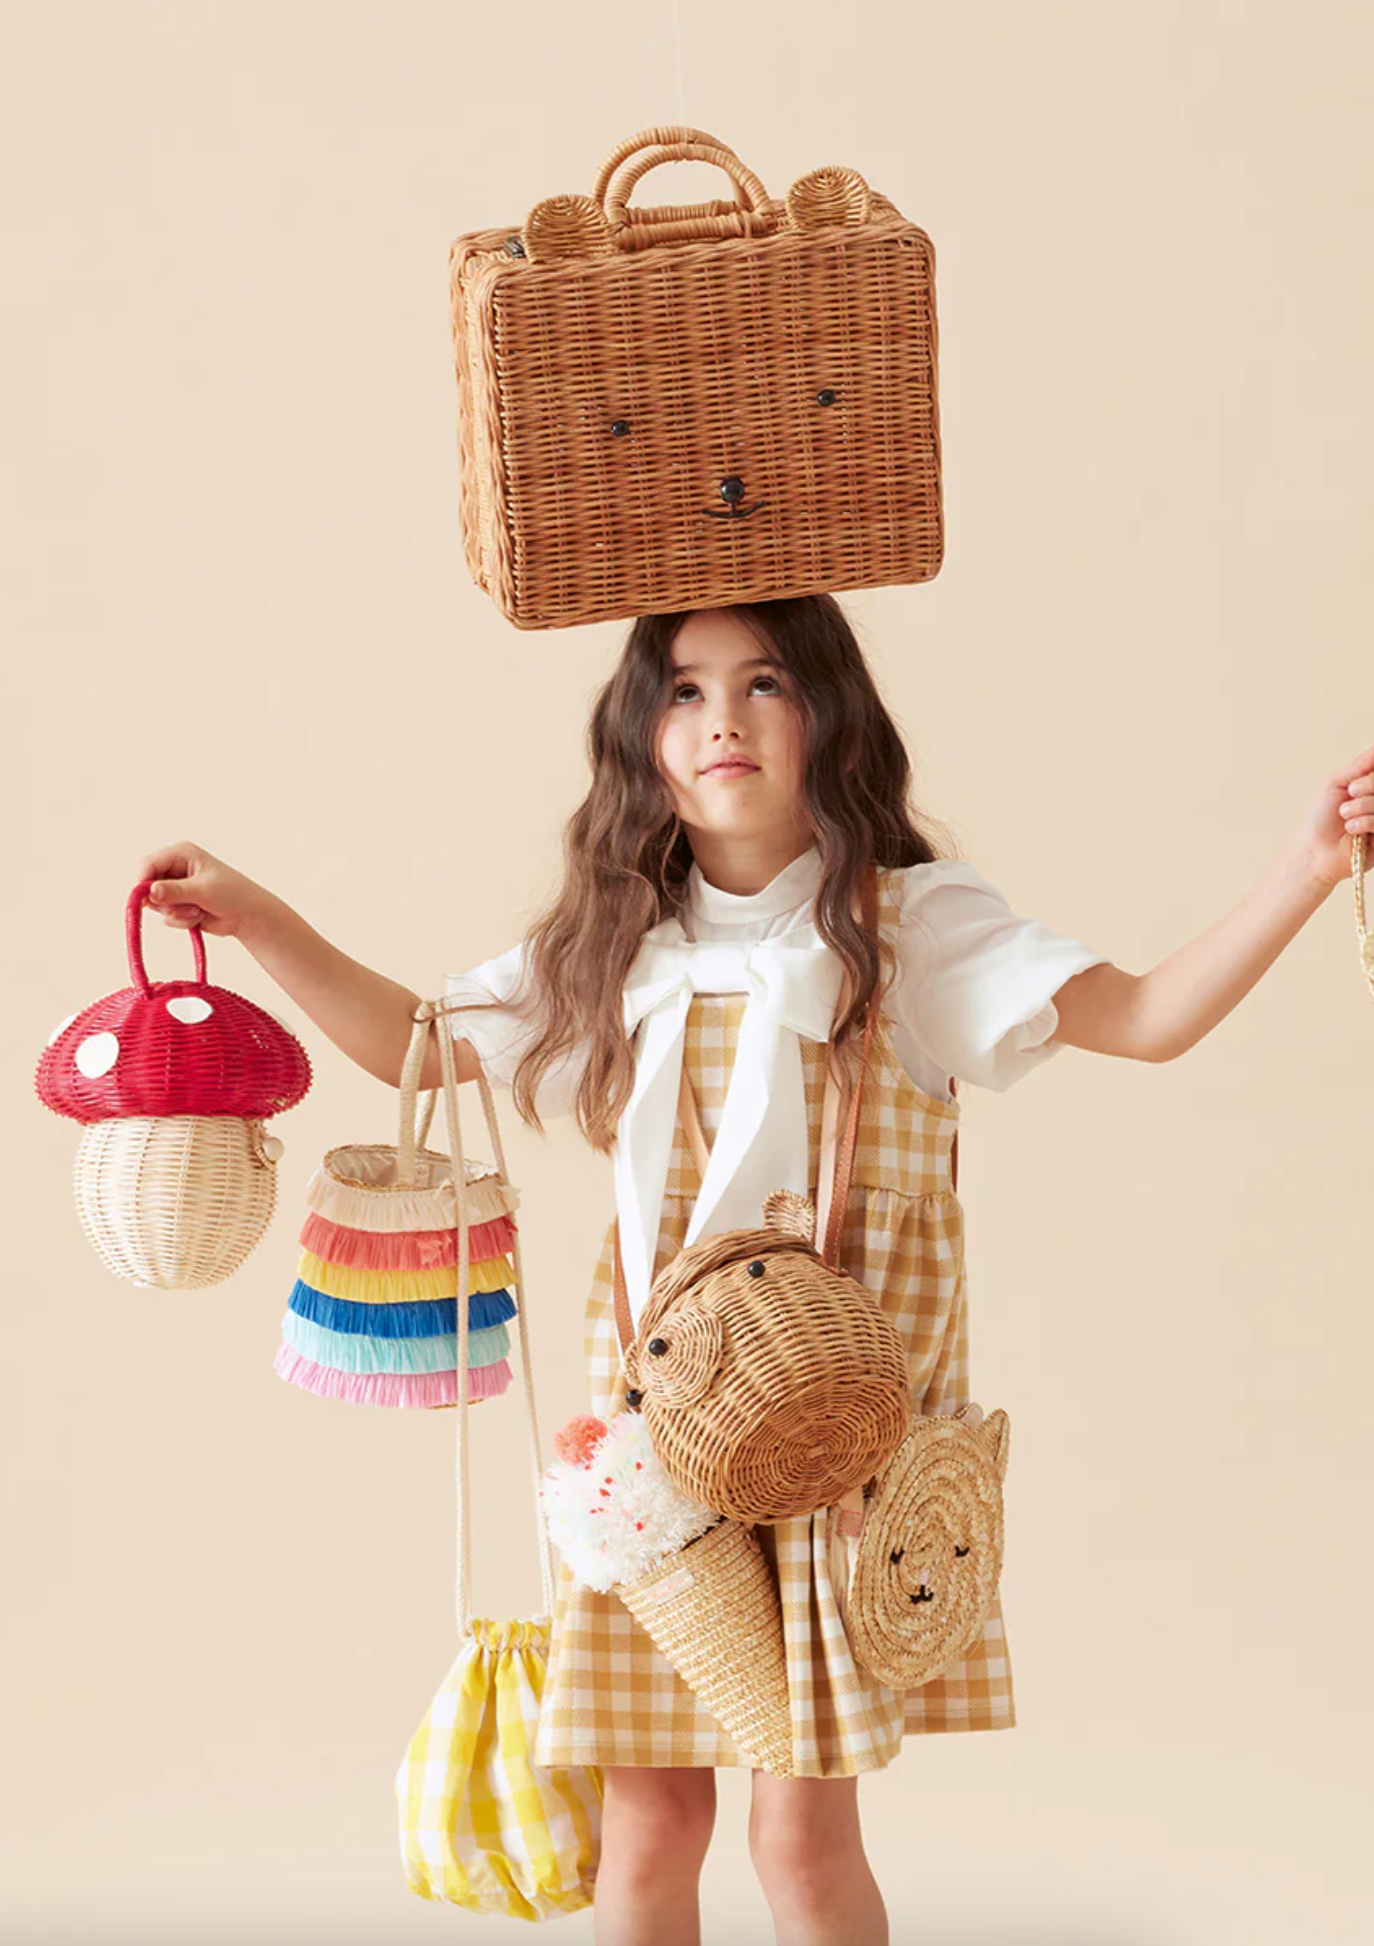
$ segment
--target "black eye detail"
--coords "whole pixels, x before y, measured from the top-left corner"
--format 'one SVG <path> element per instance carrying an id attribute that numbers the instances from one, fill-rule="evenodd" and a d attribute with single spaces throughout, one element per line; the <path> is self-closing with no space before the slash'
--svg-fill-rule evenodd
<path id="1" fill-rule="evenodd" d="M 969 1546 L 955 1548 L 955 1556 L 961 1558 L 969 1553 Z"/>
<path id="2" fill-rule="evenodd" d="M 630 433 L 630 424 L 621 418 L 611 423 L 610 429 L 612 434 L 617 437 L 624 437 Z"/>
<path id="3" fill-rule="evenodd" d="M 899 1548 L 892 1551 L 889 1557 L 891 1564 L 895 1565 L 900 1563 L 904 1555 L 904 1548 Z"/>
<path id="4" fill-rule="evenodd" d="M 649 1341 L 647 1348 L 650 1354 L 656 1357 L 663 1356 L 669 1349 L 668 1341 L 659 1336 Z"/>
<path id="5" fill-rule="evenodd" d="M 629 1388 L 626 1393 L 626 1403 L 632 1409 L 638 1408 L 643 1402 L 643 1392 L 636 1388 Z"/>
<path id="6" fill-rule="evenodd" d="M 824 388 L 816 394 L 816 403 L 821 406 L 830 406 L 836 401 L 838 394 L 834 389 Z"/>
<path id="7" fill-rule="evenodd" d="M 765 1273 L 765 1265 L 763 1261 L 759 1260 L 753 1260 L 748 1265 L 748 1274 L 752 1277 L 762 1277 Z"/>

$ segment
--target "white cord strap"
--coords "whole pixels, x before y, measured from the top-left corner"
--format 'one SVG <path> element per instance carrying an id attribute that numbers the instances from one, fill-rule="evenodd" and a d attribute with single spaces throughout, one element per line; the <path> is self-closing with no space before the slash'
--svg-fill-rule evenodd
<path id="1" fill-rule="evenodd" d="M 458 1009 L 441 1001 L 422 1001 L 414 1014 L 416 1024 L 402 1085 L 402 1140 L 407 1128 L 415 1130 L 414 1097 L 431 1023 L 437 1038 L 455 1198 L 457 1281 L 457 1503 L 458 1558 L 456 1608 L 459 1633 L 466 1633 L 471 1619 L 470 1486 L 468 1351 L 471 1257 L 468 1184 L 459 1105 L 459 1089 L 452 1033 L 446 1029 L 443 1016 Z M 552 1611 L 554 1592 L 552 1557 L 539 1509 L 538 1492 L 542 1463 L 532 1364 L 528 1307 L 518 1224 L 512 1247 L 520 1369 L 530 1443 L 544 1612 Z M 498 1180 L 507 1188 L 511 1187 L 491 1083 L 480 1068 L 477 1080 Z M 439 1090 L 434 1090 L 425 1112 L 422 1130 L 427 1133 Z"/>

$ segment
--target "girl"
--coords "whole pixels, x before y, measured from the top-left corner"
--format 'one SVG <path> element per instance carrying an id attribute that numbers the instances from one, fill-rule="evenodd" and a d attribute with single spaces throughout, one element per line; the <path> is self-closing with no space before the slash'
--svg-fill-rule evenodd
<path id="1" fill-rule="evenodd" d="M 591 717 L 591 786 L 568 826 L 563 889 L 523 942 L 448 984 L 460 1078 L 504 1081 L 527 1121 L 569 1110 L 595 1148 L 613 1154 L 624 1276 L 636 1311 L 654 1273 L 687 1239 L 761 1221 L 760 1197 L 775 1186 L 815 1191 L 827 1037 L 849 1044 L 871 998 L 879 1007 L 840 1261 L 880 1297 L 908 1338 L 915 1410 L 950 1414 L 969 1399 L 962 1215 L 952 1181 L 957 1078 L 1001 1091 L 1066 1045 L 1157 1063 L 1183 1054 L 1234 1008 L 1351 867 L 1350 835 L 1374 830 L 1374 745 L 1320 786 L 1289 846 L 1229 913 L 1144 975 L 1022 916 L 970 865 L 939 855 L 908 803 L 909 761 L 838 602 L 824 596 L 639 619 Z M 828 1568 L 825 1513 L 760 1531 L 783 1596 L 796 1778 L 753 1774 L 750 1847 L 780 1940 L 795 1946 L 887 1941 L 885 1912 L 860 1842 L 856 1778 L 891 1761 L 905 1733 L 1012 1727 L 1016 1715 L 999 1599 L 967 1658 L 905 1696 L 872 1681 L 850 1656 Z M 606 1766 L 606 1804 L 595 1909 L 600 1946 L 686 1946 L 698 1940 L 697 1882 L 714 1820 L 714 1767 L 747 1762 L 614 1597 L 575 1589 L 563 1571 L 537 1761 Z M 418 996 L 335 950 L 279 899 L 192 845 L 155 852 L 139 868 L 168 924 L 236 935 L 324 1033 L 369 1072 L 397 1085 Z M 587 1321 L 593 1409 L 604 1416 L 624 1397 L 612 1303 L 613 1225 L 594 1276 Z M 704 1178 L 676 1113 L 684 1068 L 711 1148 Z M 866 860 L 879 864 L 881 953 L 856 916 Z M 434 1049 L 421 1085 L 440 1082 Z"/>

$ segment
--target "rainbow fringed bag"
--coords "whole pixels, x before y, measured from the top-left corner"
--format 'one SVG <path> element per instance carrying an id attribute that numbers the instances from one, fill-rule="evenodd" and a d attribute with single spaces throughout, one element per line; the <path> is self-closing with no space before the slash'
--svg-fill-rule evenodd
<path id="1" fill-rule="evenodd" d="M 537 1510 L 541 1457 L 529 1351 L 529 1321 L 517 1247 L 519 1361 L 531 1443 L 544 1612 L 530 1619 L 496 1620 L 471 1615 L 467 1354 L 472 1337 L 460 1310 L 457 1334 L 458 1525 L 457 1624 L 462 1647 L 401 1760 L 395 1779 L 402 1858 L 408 1884 L 419 1896 L 477 1913 L 537 1920 L 577 1911 L 591 1902 L 600 1841 L 601 1772 L 591 1767 L 537 1768 L 532 1759 L 546 1674 L 554 1587 L 549 1545 Z M 466 1269 L 471 1222 L 469 1177 L 463 1158 L 452 1034 L 437 1024 L 454 1189 L 459 1267 Z M 417 1077 L 430 1025 L 454 1008 L 426 1000 L 419 1007 L 406 1073 Z M 499 1183 L 508 1179 L 489 1081 L 479 1072 L 480 1091 Z"/>
<path id="2" fill-rule="evenodd" d="M 454 1160 L 425 1146 L 439 1091 L 430 1090 L 420 1125 L 416 1125 L 418 1081 L 430 1025 L 417 1017 L 401 1081 L 399 1143 L 345 1145 L 330 1150 L 308 1184 L 297 1276 L 282 1323 L 275 1368 L 285 1381 L 317 1395 L 391 1407 L 449 1407 L 457 1400 L 457 1288 L 466 1289 L 468 1395 L 473 1401 L 498 1396 L 511 1382 L 508 1323 L 517 1315 L 517 1194 L 493 1163 L 463 1162 L 469 1268 L 458 1278 Z"/>

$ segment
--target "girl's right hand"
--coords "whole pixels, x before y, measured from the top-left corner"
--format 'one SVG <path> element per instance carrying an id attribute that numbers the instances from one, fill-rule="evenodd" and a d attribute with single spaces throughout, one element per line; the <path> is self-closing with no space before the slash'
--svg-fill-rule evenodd
<path id="1" fill-rule="evenodd" d="M 171 845 L 146 855 L 139 867 L 135 884 L 150 880 L 149 908 L 161 914 L 167 925 L 184 929 L 196 926 L 213 935 L 237 936 L 264 912 L 272 897 L 264 888 L 196 845 L 184 843 Z"/>

